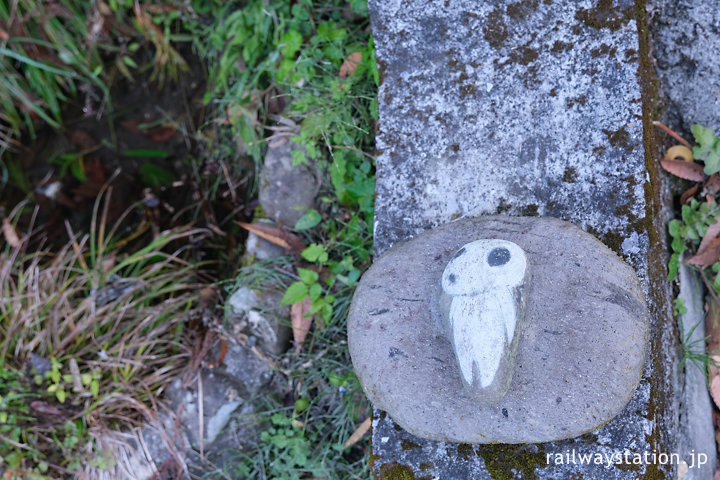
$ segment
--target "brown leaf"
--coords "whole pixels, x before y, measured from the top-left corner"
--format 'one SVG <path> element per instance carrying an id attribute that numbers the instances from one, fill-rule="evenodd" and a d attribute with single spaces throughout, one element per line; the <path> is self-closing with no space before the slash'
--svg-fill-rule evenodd
<path id="1" fill-rule="evenodd" d="M 711 396 L 716 406 L 720 407 L 720 376 L 715 376 L 712 380 L 710 388 Z"/>
<path id="2" fill-rule="evenodd" d="M 292 251 L 299 253 L 305 248 L 304 242 L 297 236 L 284 230 L 283 228 L 274 226 L 258 224 L 250 224 L 248 223 L 235 221 L 235 223 L 249 231 L 252 232 L 270 242 Z"/>
<path id="3" fill-rule="evenodd" d="M 716 223 L 708 226 L 706 233 L 703 238 L 698 248 L 698 254 L 708 248 L 712 240 L 719 236 L 720 236 L 720 217 L 715 217 Z"/>
<path id="4" fill-rule="evenodd" d="M 705 191 L 706 191 L 712 195 L 714 195 L 720 191 L 720 176 L 718 173 L 714 173 L 708 179 L 704 186 Z"/>
<path id="5" fill-rule="evenodd" d="M 345 443 L 342 448 L 344 449 L 357 443 L 369 430 L 371 426 L 372 422 L 372 417 L 368 417 L 366 420 L 361 423 Z"/>
<path id="6" fill-rule="evenodd" d="M 143 134 L 151 139 L 156 142 L 164 142 L 170 139 L 175 135 L 176 129 L 170 126 L 164 126 L 160 125 L 162 126 L 157 126 L 143 132 Z"/>
<path id="7" fill-rule="evenodd" d="M 716 470 L 713 477 L 713 480 L 720 480 L 720 470 Z"/>
<path id="8" fill-rule="evenodd" d="M 682 205 L 689 204 L 690 201 L 695 195 L 699 191 L 700 185 L 698 182 L 684 192 L 683 193 L 680 198 L 680 204 Z"/>
<path id="9" fill-rule="evenodd" d="M 134 133 L 141 133 L 141 131 L 138 126 L 141 122 L 140 119 L 127 119 L 129 120 L 124 120 L 120 122 L 120 125 L 127 130 L 128 130 Z"/>
<path id="10" fill-rule="evenodd" d="M 302 301 L 292 305 L 291 310 L 291 324 L 297 353 L 300 353 L 301 349 L 312 323 L 313 315 L 306 316 L 311 308 L 312 302 L 309 296 L 306 296 Z"/>
<path id="11" fill-rule="evenodd" d="M 62 411 L 55 406 L 44 401 L 38 400 L 33 401 L 29 404 L 31 408 L 36 411 L 43 414 L 54 415 L 62 415 Z"/>
<path id="12" fill-rule="evenodd" d="M 87 132 L 78 129 L 73 131 L 69 135 L 69 140 L 74 146 L 83 151 L 87 150 L 91 150 L 95 148 L 97 142 Z"/>
<path id="13" fill-rule="evenodd" d="M 2 226 L 3 234 L 7 243 L 14 248 L 18 248 L 21 244 L 21 240 L 15 229 L 8 218 L 4 217 L 2 222 Z"/>
<path id="14" fill-rule="evenodd" d="M 340 78 L 345 78 L 353 75 L 358 66 L 362 60 L 362 52 L 352 52 L 348 57 L 343 63 L 340 68 L 339 75 Z"/>
<path id="15" fill-rule="evenodd" d="M 700 251 L 693 256 L 683 261 L 688 264 L 699 266 L 708 266 L 712 265 L 720 259 L 720 238 L 715 237 L 711 240 L 704 250 Z"/>
<path id="16" fill-rule="evenodd" d="M 700 164 L 682 161 L 683 160 L 677 160 L 661 159 L 660 162 L 662 168 L 673 175 L 687 180 L 701 182 L 706 178 L 703 172 L 703 168 Z"/>
<path id="17" fill-rule="evenodd" d="M 106 176 L 101 162 L 98 157 L 89 157 L 84 159 L 83 164 L 87 179 L 83 184 L 72 190 L 72 193 L 76 196 L 88 198 L 95 198 L 106 182 Z"/>

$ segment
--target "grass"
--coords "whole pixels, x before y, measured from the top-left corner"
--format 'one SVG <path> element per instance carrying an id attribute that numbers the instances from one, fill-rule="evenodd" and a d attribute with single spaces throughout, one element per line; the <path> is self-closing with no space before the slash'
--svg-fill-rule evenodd
<path id="1" fill-rule="evenodd" d="M 113 458 L 106 445 L 118 426 L 156 421 L 156 395 L 186 366 L 190 353 L 187 342 L 188 326 L 201 312 L 197 293 L 208 283 L 199 265 L 185 261 L 187 247 L 169 248 L 174 244 L 185 243 L 188 237 L 206 234 L 197 228 L 163 232 L 141 249 L 127 252 L 114 248 L 116 227 L 106 232 L 107 198 L 101 215 L 96 209 L 96 220 L 89 234 L 78 237 L 69 231 L 72 241 L 56 252 L 32 251 L 33 233 L 28 231 L 14 246 L 8 245 L 0 258 L 0 283 L 2 287 L 0 307 L 0 369 L 8 380 L 1 389 L 0 414 L 5 420 L 0 427 L 0 454 L 7 472 L 32 472 L 46 478 L 71 475 L 90 466 L 108 469 Z"/>
<path id="2" fill-rule="evenodd" d="M 362 442 L 343 448 L 351 433 L 371 412 L 353 372 L 345 339 L 347 310 L 356 283 L 371 261 L 374 181 L 374 145 L 378 76 L 365 1 L 323 1 L 171 2 L 158 5 L 119 0 L 91 4 L 69 0 L 49 4 L 15 0 L 0 15 L 0 67 L 5 74 L 0 96 L 5 112 L 0 149 L 11 149 L 34 136 L 40 124 L 62 127 L 62 105 L 84 95 L 111 112 L 110 86 L 119 78 L 147 72 L 160 89 L 187 67 L 177 50 L 179 42 L 189 43 L 208 67 L 207 115 L 196 131 L 183 132 L 198 151 L 191 172 L 199 198 L 187 210 L 208 222 L 208 206 L 232 198 L 232 208 L 212 225 L 230 238 L 243 235 L 232 222 L 234 213 L 255 196 L 266 143 L 289 138 L 301 146 L 293 155 L 294 163 L 314 163 L 323 181 L 316 208 L 307 212 L 294 228 L 309 247 L 295 255 L 236 268 L 237 249 L 198 229 L 188 228 L 159 233 L 145 245 L 123 241 L 119 228 L 106 233 L 105 209 L 98 206 L 88 235 L 68 231 L 71 241 L 58 251 L 48 252 L 30 231 L 16 243 L 5 228 L 6 247 L 0 266 L 3 287 L 0 373 L 6 386 L 0 389 L 0 421 L 5 414 L 8 424 L 0 428 L 0 454 L 8 471 L 31 472 L 39 478 L 78 478 L 81 465 L 112 473 L 111 437 L 122 443 L 121 428 L 157 420 L 157 392 L 188 363 L 193 322 L 199 311 L 198 294 L 207 284 L 189 239 L 204 235 L 206 250 L 220 260 L 223 285 L 284 291 L 283 302 L 291 305 L 310 297 L 315 324 L 300 353 L 289 352 L 275 361 L 291 388 L 289 394 L 254 400 L 256 441 L 231 456 L 236 460 L 206 473 L 205 478 L 368 478 L 368 447 Z M 77 178 L 72 157 L 58 160 Z M 27 366 L 35 362 L 42 371 L 28 376 Z M 45 418 L 56 409 L 60 412 L 52 423 Z M 53 7 L 63 12 L 50 19 Z"/>

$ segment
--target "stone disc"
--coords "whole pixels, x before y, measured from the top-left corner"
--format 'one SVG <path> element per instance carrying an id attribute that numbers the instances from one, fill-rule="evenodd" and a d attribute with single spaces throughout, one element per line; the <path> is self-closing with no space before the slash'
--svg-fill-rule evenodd
<path id="1" fill-rule="evenodd" d="M 353 298 L 348 320 L 349 345 L 354 367 L 367 396 L 376 407 L 387 412 L 397 423 L 412 434 L 433 440 L 467 443 L 540 443 L 575 437 L 607 423 L 624 408 L 640 380 L 647 340 L 648 312 L 635 271 L 598 240 L 572 224 L 553 218 L 496 216 L 460 220 L 420 234 L 408 242 L 397 244 L 376 260 L 362 278 Z M 466 390 L 439 312 L 438 301 L 441 275 L 451 256 L 463 245 L 476 239 L 512 240 L 526 252 L 531 273 L 527 283 L 527 303 L 523 329 L 520 334 L 514 374 L 507 394 L 497 404 L 482 405 Z"/>

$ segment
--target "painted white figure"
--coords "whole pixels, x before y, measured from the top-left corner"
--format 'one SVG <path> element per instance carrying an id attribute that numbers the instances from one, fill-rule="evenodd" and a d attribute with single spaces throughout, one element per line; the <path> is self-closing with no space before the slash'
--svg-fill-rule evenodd
<path id="1" fill-rule="evenodd" d="M 519 328 L 524 312 L 524 305 L 522 293 L 527 273 L 527 261 L 524 251 L 516 244 L 505 240 L 487 239 L 468 243 L 455 253 L 442 274 L 441 286 L 444 293 L 451 297 L 447 319 L 451 339 L 464 383 L 480 398 L 495 402 L 504 395 L 511 380 Z"/>

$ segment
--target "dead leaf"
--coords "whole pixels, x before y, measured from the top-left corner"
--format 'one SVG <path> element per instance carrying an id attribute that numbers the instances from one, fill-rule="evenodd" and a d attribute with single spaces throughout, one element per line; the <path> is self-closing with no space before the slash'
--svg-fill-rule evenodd
<path id="1" fill-rule="evenodd" d="M 70 132 L 68 139 L 73 145 L 79 149 L 84 151 L 89 150 L 93 150 L 97 143 L 88 133 L 82 130 L 77 129 Z"/>
<path id="2" fill-rule="evenodd" d="M 699 190 L 701 184 L 697 183 L 688 189 L 681 195 L 680 200 L 680 204 L 682 205 L 689 204 L 690 200 L 696 195 Z"/>
<path id="3" fill-rule="evenodd" d="M 372 422 L 372 417 L 368 417 L 366 420 L 361 423 L 345 443 L 342 448 L 344 449 L 357 443 L 369 430 L 371 426 Z"/>
<path id="4" fill-rule="evenodd" d="M 86 176 L 86 181 L 78 187 L 73 189 L 72 193 L 76 196 L 88 198 L 95 198 L 105 184 L 107 179 L 101 161 L 98 157 L 89 157 L 84 159 L 83 166 Z"/>
<path id="5" fill-rule="evenodd" d="M 714 195 L 720 191 L 720 175 L 717 173 L 711 175 L 704 185 L 704 189 L 708 194 Z"/>
<path id="6" fill-rule="evenodd" d="M 62 413 L 57 407 L 44 401 L 36 400 L 30 403 L 30 407 L 34 410 L 42 414 L 55 415 L 61 415 Z"/>
<path id="7" fill-rule="evenodd" d="M 302 301 L 292 305 L 291 310 L 291 324 L 297 353 L 300 353 L 301 349 L 311 325 L 312 325 L 313 315 L 307 315 L 311 308 L 312 302 L 309 296 L 306 296 Z"/>
<path id="8" fill-rule="evenodd" d="M 713 480 L 720 480 L 720 470 L 716 470 L 715 474 L 714 472 Z"/>
<path id="9" fill-rule="evenodd" d="M 713 378 L 720 376 L 720 371 L 718 367 L 720 364 L 720 356 L 715 355 L 711 356 L 708 362 L 708 378 L 712 379 Z M 711 351 L 708 347 L 706 351 Z"/>
<path id="10" fill-rule="evenodd" d="M 164 142 L 169 140 L 175 135 L 176 129 L 170 126 L 164 126 L 160 125 L 162 126 L 157 126 L 143 132 L 143 134 L 151 139 L 156 142 Z"/>
<path id="11" fill-rule="evenodd" d="M 345 78 L 353 75 L 358 66 L 362 60 L 362 52 L 352 52 L 348 57 L 343 63 L 340 68 L 339 75 L 340 78 Z"/>
<path id="12" fill-rule="evenodd" d="M 687 180 L 700 182 L 704 181 L 705 177 L 702 166 L 700 164 L 687 162 L 680 160 L 661 159 L 660 162 L 662 168 L 673 175 Z"/>
<path id="13" fill-rule="evenodd" d="M 687 264 L 701 266 L 709 266 L 717 262 L 720 257 L 720 238 L 714 237 L 704 250 L 700 251 L 690 258 L 683 260 Z"/>
<path id="14" fill-rule="evenodd" d="M 2 226 L 3 234 L 7 243 L 13 248 L 18 248 L 21 244 L 21 240 L 15 229 L 8 218 L 4 217 L 2 222 Z"/>
<path id="15" fill-rule="evenodd" d="M 678 480 L 682 480 L 687 474 L 689 470 L 689 466 L 685 460 L 683 460 L 679 463 L 677 471 L 677 476 Z"/>
<path id="16" fill-rule="evenodd" d="M 4 40 L 8 40 L 10 37 L 10 35 L 5 30 L 1 29 L 0 30 L 0 39 Z"/>
<path id="17" fill-rule="evenodd" d="M 299 253 L 305 248 L 304 242 L 297 236 L 284 230 L 283 228 L 269 225 L 253 224 L 235 221 L 235 223 L 249 231 L 252 232 L 270 242 L 292 251 Z"/>
<path id="18" fill-rule="evenodd" d="M 720 407 L 720 376 L 715 376 L 712 380 L 710 389 L 713 400 L 716 406 Z"/>
<path id="19" fill-rule="evenodd" d="M 708 227 L 704 236 L 698 248 L 698 254 L 704 250 L 710 245 L 711 241 L 720 235 L 720 217 L 715 217 L 716 223 L 709 226 Z"/>

